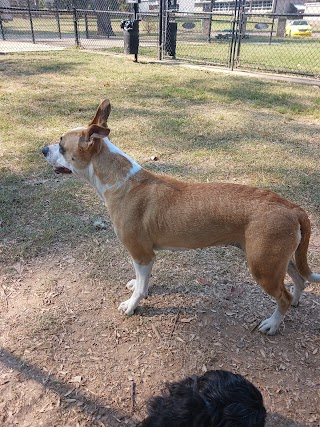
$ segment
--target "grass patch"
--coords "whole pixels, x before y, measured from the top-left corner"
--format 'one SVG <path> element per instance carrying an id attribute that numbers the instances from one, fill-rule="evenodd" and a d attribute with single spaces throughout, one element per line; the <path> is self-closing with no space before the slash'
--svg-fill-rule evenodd
<path id="1" fill-rule="evenodd" d="M 0 169 L 1 173 L 0 204 L 1 261 L 7 264 L 57 250 L 61 245 L 72 247 L 89 238 L 94 231 L 91 221 L 93 217 L 105 215 L 105 210 L 92 190 L 74 178 L 55 177 L 40 153 L 43 146 L 59 139 L 60 135 L 68 129 L 89 122 L 101 98 L 109 96 L 113 107 L 109 122 L 112 140 L 145 167 L 156 172 L 167 173 L 186 180 L 214 180 L 239 182 L 273 189 L 304 206 L 314 217 L 315 223 L 319 223 L 318 211 L 320 204 L 319 188 L 320 120 L 319 107 L 320 89 L 283 82 L 262 81 L 170 66 L 142 63 L 135 64 L 128 58 L 102 56 L 71 50 L 63 52 L 14 54 L 7 56 L 0 61 L 2 80 L 0 91 Z M 154 153 L 160 158 L 159 162 L 147 161 Z"/>
<path id="2" fill-rule="evenodd" d="M 320 62 L 318 52 L 320 45 L 320 39 L 308 40 L 292 40 L 276 39 L 269 45 L 267 36 L 263 39 L 249 36 L 251 37 L 243 41 L 241 45 L 240 60 L 238 66 L 243 68 L 250 67 L 264 69 L 314 74 L 320 74 Z M 177 59 L 182 58 L 211 63 L 216 63 L 226 65 L 228 61 L 229 49 L 229 41 L 213 41 L 211 44 L 198 42 L 182 43 L 177 42 L 177 50 L 176 55 Z"/>
<path id="3" fill-rule="evenodd" d="M 253 68 L 291 72 L 294 73 L 320 75 L 320 61 L 318 53 L 320 45 L 320 38 L 307 40 L 301 40 L 273 38 L 273 42 L 269 45 L 269 37 L 262 37 L 250 36 L 249 39 L 244 39 L 241 45 L 240 58 L 237 66 L 240 68 Z M 214 39 L 208 44 L 205 37 L 200 38 L 193 34 L 187 34 L 180 32 L 177 37 L 176 58 L 219 65 L 227 66 L 229 58 L 230 41 L 219 41 Z M 156 45 L 152 46 L 143 45 L 139 47 L 139 55 L 149 56 L 154 58 L 158 57 L 158 48 Z M 111 47 L 104 50 L 117 53 L 123 53 L 123 47 Z"/>

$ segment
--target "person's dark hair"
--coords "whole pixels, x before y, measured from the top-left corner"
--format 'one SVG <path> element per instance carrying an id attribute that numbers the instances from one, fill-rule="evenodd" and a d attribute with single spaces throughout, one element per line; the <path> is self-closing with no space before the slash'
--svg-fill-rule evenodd
<path id="1" fill-rule="evenodd" d="M 240 375 L 225 371 L 210 371 L 199 377 L 189 377 L 179 382 L 167 383 L 166 387 L 161 396 L 157 396 L 150 399 L 147 406 L 148 416 L 138 427 L 265 427 L 266 414 L 261 393 L 253 384 Z"/>

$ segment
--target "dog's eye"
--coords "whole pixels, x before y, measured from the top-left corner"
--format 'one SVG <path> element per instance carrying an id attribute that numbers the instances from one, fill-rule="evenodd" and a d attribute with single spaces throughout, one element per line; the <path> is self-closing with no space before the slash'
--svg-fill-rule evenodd
<path id="1" fill-rule="evenodd" d="M 72 158 L 73 162 L 75 159 L 73 156 Z"/>

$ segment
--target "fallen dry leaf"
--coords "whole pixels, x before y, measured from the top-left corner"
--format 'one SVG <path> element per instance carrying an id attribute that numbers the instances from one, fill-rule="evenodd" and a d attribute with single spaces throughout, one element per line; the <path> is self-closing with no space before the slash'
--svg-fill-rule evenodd
<path id="1" fill-rule="evenodd" d="M 82 377 L 80 376 L 76 376 L 72 378 L 70 382 L 73 383 L 81 383 L 82 379 Z"/>
<path id="2" fill-rule="evenodd" d="M 197 278 L 197 282 L 203 285 L 210 286 L 213 284 L 206 278 Z"/>
<path id="3" fill-rule="evenodd" d="M 182 318 L 181 317 L 180 322 L 185 323 L 190 323 L 191 321 L 196 319 L 196 317 L 191 317 L 189 318 Z"/>

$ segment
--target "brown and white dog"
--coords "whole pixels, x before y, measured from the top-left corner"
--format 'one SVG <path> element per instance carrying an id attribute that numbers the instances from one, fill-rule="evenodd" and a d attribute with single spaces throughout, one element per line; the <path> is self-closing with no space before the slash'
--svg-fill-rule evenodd
<path id="1" fill-rule="evenodd" d="M 127 287 L 133 291 L 131 298 L 121 303 L 118 309 L 131 316 L 141 300 L 147 296 L 150 275 L 157 250 L 182 250 L 232 244 L 241 247 L 245 253 L 250 271 L 255 279 L 265 291 L 276 299 L 277 307 L 272 316 L 261 323 L 259 329 L 262 333 L 275 334 L 290 304 L 297 306 L 306 281 L 320 283 L 320 274 L 313 274 L 308 266 L 307 255 L 310 232 L 310 223 L 306 212 L 300 207 L 269 191 L 242 185 L 223 183 L 194 183 L 180 182 L 170 177 L 157 175 L 145 170 L 109 141 L 107 122 L 111 109 L 110 102 L 106 99 L 101 102 L 95 115 L 88 125 L 70 130 L 61 137 L 60 143 L 44 147 L 42 151 L 48 162 L 59 173 L 73 173 L 91 184 L 106 204 L 117 235 L 132 257 L 136 278 L 128 282 Z M 283 284 L 287 271 L 294 283 L 293 297 Z"/>

